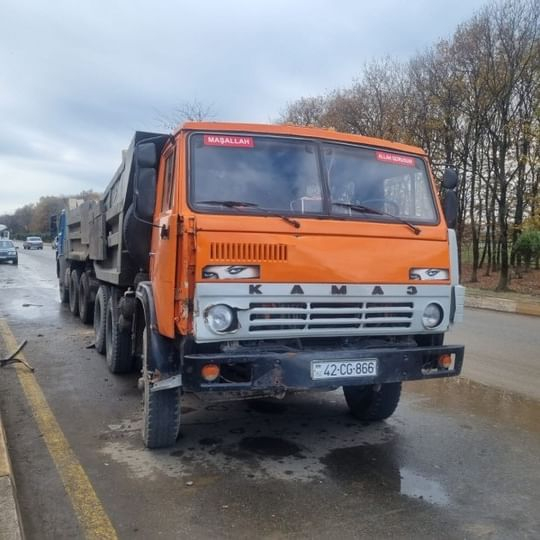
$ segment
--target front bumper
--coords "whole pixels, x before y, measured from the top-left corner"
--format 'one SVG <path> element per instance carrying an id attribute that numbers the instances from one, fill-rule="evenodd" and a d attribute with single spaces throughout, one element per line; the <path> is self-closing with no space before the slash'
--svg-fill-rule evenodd
<path id="1" fill-rule="evenodd" d="M 464 354 L 464 346 L 438 346 L 440 347 L 362 348 L 295 350 L 252 348 L 247 347 L 243 350 L 213 354 L 185 354 L 182 372 L 183 388 L 188 391 L 197 392 L 252 392 L 256 395 L 261 393 L 277 395 L 289 390 L 305 390 L 354 385 L 380 384 L 403 381 L 456 376 L 461 372 Z M 377 358 L 378 364 L 378 372 L 376 376 L 352 377 L 313 380 L 311 376 L 311 361 L 345 361 Z M 209 363 L 218 364 L 223 370 L 242 363 L 246 375 L 245 380 L 233 382 L 220 378 L 213 382 L 205 382 L 200 375 L 202 366 Z M 454 360 L 450 369 L 437 368 L 437 359 L 444 354 L 450 354 Z"/>

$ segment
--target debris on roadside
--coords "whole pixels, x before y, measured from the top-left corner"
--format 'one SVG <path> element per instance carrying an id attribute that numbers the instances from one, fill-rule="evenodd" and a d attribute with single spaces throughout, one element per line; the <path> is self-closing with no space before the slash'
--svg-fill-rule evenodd
<path id="1" fill-rule="evenodd" d="M 24 359 L 20 358 L 16 358 L 17 354 L 26 346 L 28 340 L 24 340 L 11 355 L 4 359 L 0 359 L 0 367 L 4 367 L 10 364 L 19 362 L 23 364 L 26 368 L 33 372 L 35 371 L 33 367 L 29 364 Z"/>

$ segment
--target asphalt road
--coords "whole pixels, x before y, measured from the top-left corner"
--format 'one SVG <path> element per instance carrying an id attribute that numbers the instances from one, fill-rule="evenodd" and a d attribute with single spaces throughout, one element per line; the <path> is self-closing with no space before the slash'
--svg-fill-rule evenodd
<path id="1" fill-rule="evenodd" d="M 540 378 L 540 319 L 511 314 L 466 310 L 467 322 L 453 332 L 447 342 L 465 342 L 466 348 L 464 377 L 452 380 L 408 383 L 398 410 L 390 420 L 376 425 L 361 425 L 349 415 L 340 391 L 324 394 L 291 396 L 282 401 L 262 401 L 208 405 L 194 400 L 184 402 L 182 434 L 175 448 L 152 452 L 144 449 L 139 436 L 141 403 L 136 376 L 118 377 L 108 374 L 103 357 L 90 348 L 94 334 L 58 303 L 53 251 L 48 246 L 42 251 L 19 251 L 19 266 L 0 265 L 0 330 L 0 353 L 6 353 L 6 335 L 13 333 L 15 341 L 28 340 L 24 356 L 35 368 L 34 376 L 18 366 L 0 369 L 0 402 L 12 458 L 27 539 L 100 538 L 99 515 L 107 515 L 112 527 L 100 537 L 139 538 L 383 538 L 500 539 L 540 537 L 540 407 L 538 385 Z M 95 496 L 97 502 L 89 512 L 82 499 Z M 89 532 L 88 523 L 97 523 L 94 533 Z"/>

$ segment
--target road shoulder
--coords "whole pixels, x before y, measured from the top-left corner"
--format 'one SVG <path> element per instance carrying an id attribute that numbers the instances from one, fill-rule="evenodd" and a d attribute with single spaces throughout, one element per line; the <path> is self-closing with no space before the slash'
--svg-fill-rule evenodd
<path id="1" fill-rule="evenodd" d="M 16 492 L 14 478 L 8 453 L 7 443 L 1 415 L 0 413 L 0 518 L 0 540 L 18 540 L 24 538 L 22 530 L 19 509 L 17 503 Z"/>

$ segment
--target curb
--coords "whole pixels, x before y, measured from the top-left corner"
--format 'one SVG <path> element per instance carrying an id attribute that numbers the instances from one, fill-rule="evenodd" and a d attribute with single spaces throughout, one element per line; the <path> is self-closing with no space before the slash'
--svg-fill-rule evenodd
<path id="1" fill-rule="evenodd" d="M 0 540 L 22 540 L 24 536 L 21 524 L 19 508 L 17 503 L 14 479 L 8 452 L 7 442 L 1 416 L 0 413 L 0 515 Z"/>
<path id="2" fill-rule="evenodd" d="M 536 316 L 540 317 L 540 302 L 529 302 L 525 300 L 515 300 L 497 297 L 487 296 L 476 296 L 466 291 L 465 298 L 465 306 L 467 307 L 514 313 L 523 315 Z"/>

